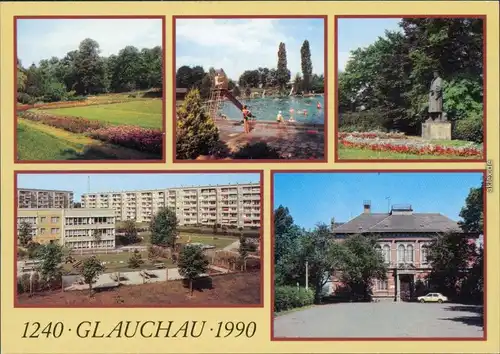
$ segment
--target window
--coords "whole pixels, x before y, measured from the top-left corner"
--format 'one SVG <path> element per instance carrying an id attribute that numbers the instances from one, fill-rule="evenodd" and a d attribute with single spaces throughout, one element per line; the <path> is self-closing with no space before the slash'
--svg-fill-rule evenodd
<path id="1" fill-rule="evenodd" d="M 381 291 L 387 290 L 388 288 L 388 281 L 386 280 L 376 280 L 376 290 Z"/>
<path id="2" fill-rule="evenodd" d="M 410 262 L 410 263 L 414 261 L 414 249 L 413 245 L 407 245 L 406 249 L 406 253 L 405 258 L 406 262 Z"/>
<path id="3" fill-rule="evenodd" d="M 40 217 L 40 221 L 41 223 L 45 223 L 47 218 L 45 217 Z"/>
<path id="4" fill-rule="evenodd" d="M 51 234 L 56 234 L 60 231 L 59 230 L 58 228 L 51 228 Z"/>
<path id="5" fill-rule="evenodd" d="M 404 263 L 405 261 L 405 246 L 401 244 L 398 247 L 398 263 Z"/>
<path id="6" fill-rule="evenodd" d="M 44 228 L 40 228 L 40 234 L 45 234 L 46 229 Z"/>
<path id="7" fill-rule="evenodd" d="M 389 245 L 384 245 L 383 248 L 383 254 L 384 262 L 386 263 L 390 263 L 391 257 L 391 253 L 390 255 L 391 250 Z"/>
<path id="8" fill-rule="evenodd" d="M 59 222 L 59 217 L 51 217 L 51 223 L 54 224 Z"/>
<path id="9" fill-rule="evenodd" d="M 427 264 L 428 250 L 428 246 L 426 245 L 421 245 L 421 263 L 423 264 Z"/>

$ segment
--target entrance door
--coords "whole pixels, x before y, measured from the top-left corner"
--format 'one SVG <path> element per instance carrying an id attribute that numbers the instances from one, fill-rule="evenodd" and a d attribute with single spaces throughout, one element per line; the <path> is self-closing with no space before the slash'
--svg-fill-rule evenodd
<path id="1" fill-rule="evenodd" d="M 405 275 L 400 275 L 400 287 L 401 285 L 400 292 L 401 300 L 406 301 L 410 301 L 413 299 L 414 293 L 414 286 L 413 275 L 407 274 L 403 274 Z"/>

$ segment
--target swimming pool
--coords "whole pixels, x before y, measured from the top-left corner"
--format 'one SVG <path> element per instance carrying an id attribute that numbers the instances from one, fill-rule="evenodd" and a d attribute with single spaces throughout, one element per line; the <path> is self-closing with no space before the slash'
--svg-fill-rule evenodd
<path id="1" fill-rule="evenodd" d="M 313 97 L 295 97 L 273 98 L 262 98 L 245 100 L 241 98 L 240 102 L 248 107 L 257 120 L 262 121 L 276 121 L 276 116 L 280 110 L 285 120 L 287 120 L 293 115 L 296 122 L 307 123 L 324 124 L 324 96 L 315 96 Z M 226 115 L 229 119 L 238 120 L 242 120 L 242 112 L 229 101 L 223 101 L 220 112 Z M 320 102 L 322 109 L 317 108 L 317 102 Z M 303 110 L 307 110 L 307 115 L 302 114 Z M 291 108 L 294 111 L 290 112 Z"/>

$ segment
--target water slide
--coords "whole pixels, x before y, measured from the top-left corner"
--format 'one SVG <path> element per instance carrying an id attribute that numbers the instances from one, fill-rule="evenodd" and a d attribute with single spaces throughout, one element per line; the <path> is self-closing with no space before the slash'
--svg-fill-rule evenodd
<path id="1" fill-rule="evenodd" d="M 222 92 L 239 110 L 243 110 L 243 104 L 236 99 L 232 94 L 230 91 L 226 90 L 222 90 Z"/>

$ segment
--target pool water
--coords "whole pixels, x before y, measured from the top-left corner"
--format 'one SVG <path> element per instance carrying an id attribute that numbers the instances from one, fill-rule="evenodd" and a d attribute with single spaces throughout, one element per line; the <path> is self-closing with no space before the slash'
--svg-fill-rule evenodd
<path id="1" fill-rule="evenodd" d="M 296 122 L 320 124 L 324 124 L 324 96 L 315 96 L 313 97 L 295 97 L 273 98 L 260 98 L 256 99 L 240 100 L 242 104 L 247 105 L 249 109 L 258 121 L 276 121 L 276 117 L 279 111 L 282 111 L 282 116 L 288 121 L 292 115 Z M 229 101 L 223 101 L 220 112 L 228 117 L 228 119 L 238 120 L 242 119 L 242 112 Z M 317 108 L 317 102 L 320 102 L 322 109 Z M 302 114 L 304 110 L 307 110 L 307 115 Z"/>

